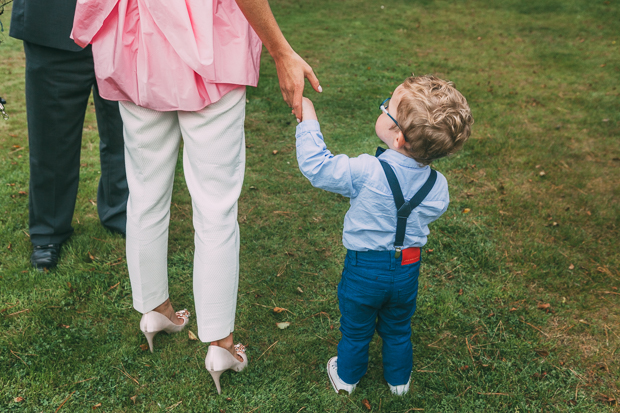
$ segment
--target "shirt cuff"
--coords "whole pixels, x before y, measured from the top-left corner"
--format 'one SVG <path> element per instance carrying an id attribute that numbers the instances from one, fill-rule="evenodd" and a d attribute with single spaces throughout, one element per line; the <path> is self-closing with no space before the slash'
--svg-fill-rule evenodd
<path id="1" fill-rule="evenodd" d="M 299 136 L 304 133 L 309 132 L 320 132 L 320 125 L 318 121 L 316 120 L 305 120 L 298 124 L 296 128 L 296 136 Z"/>

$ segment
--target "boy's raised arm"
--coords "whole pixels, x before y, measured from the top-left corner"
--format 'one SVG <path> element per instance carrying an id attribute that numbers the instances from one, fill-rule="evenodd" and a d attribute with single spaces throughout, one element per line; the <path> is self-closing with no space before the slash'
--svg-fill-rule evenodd
<path id="1" fill-rule="evenodd" d="M 296 144 L 298 164 L 301 172 L 315 187 L 340 194 L 347 197 L 356 197 L 358 192 L 358 185 L 364 169 L 363 164 L 359 158 L 350 158 L 345 155 L 333 155 L 326 147 L 312 102 L 308 98 L 303 98 L 303 121 L 297 126 L 296 135 Z"/>

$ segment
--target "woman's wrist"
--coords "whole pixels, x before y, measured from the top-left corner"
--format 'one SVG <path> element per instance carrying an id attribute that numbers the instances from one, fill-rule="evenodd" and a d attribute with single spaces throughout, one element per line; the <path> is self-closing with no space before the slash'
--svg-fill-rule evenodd
<path id="1" fill-rule="evenodd" d="M 276 62 L 284 60 L 288 58 L 293 58 L 296 53 L 289 44 L 283 36 L 282 41 L 275 45 L 269 45 L 265 44 L 265 46 L 272 57 Z"/>

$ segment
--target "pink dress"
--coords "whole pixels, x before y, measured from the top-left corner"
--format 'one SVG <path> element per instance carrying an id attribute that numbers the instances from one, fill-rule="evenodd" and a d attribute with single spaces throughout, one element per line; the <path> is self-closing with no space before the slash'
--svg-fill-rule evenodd
<path id="1" fill-rule="evenodd" d="M 71 37 L 82 47 L 92 44 L 96 76 L 100 95 L 108 100 L 121 101 L 130 101 L 140 106 L 160 111 L 197 111 L 218 100 L 229 91 L 242 85 L 256 86 L 258 82 L 262 43 L 244 16 L 234 0 L 78 0 Z"/>

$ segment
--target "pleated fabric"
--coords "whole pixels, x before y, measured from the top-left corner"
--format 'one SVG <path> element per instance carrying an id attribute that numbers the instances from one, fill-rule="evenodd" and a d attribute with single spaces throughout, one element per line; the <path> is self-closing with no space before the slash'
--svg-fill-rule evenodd
<path id="1" fill-rule="evenodd" d="M 92 45 L 96 76 L 101 96 L 108 100 L 121 101 L 130 101 L 140 106 L 160 111 L 195 111 L 215 102 L 231 90 L 240 86 L 256 86 L 258 82 L 262 43 L 239 8 L 234 0 L 78 0 L 71 37 L 80 46 Z"/>

